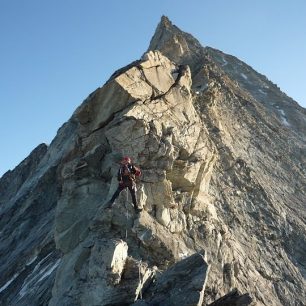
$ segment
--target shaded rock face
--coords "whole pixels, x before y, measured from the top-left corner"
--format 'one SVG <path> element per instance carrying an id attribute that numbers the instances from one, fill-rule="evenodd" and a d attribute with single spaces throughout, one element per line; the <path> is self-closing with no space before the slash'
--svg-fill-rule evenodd
<path id="1" fill-rule="evenodd" d="M 41 145 L 19 167 L 0 178 L 1 244 L 0 298 L 4 305 L 162 305 L 208 305 L 237 287 L 242 296 L 229 295 L 244 305 L 251 303 L 251 298 L 256 305 L 305 305 L 306 241 L 305 209 L 306 191 L 306 142 L 305 137 L 306 111 L 280 91 L 276 86 L 238 59 L 208 47 L 204 48 L 189 34 L 184 33 L 163 16 L 151 41 L 148 52 L 139 60 L 116 72 L 105 85 L 92 93 L 74 113 L 69 121 L 62 127 L 49 147 Z M 137 193 L 142 212 L 137 215 L 131 205 L 130 195 L 123 191 L 110 210 L 101 205 L 110 198 L 117 187 L 116 174 L 120 158 L 126 154 L 143 170 Z M 199 254 L 204 248 L 206 258 Z"/>
<path id="2" fill-rule="evenodd" d="M 74 137 L 74 127 L 73 123 L 66 123 L 59 131 L 57 137 L 48 148 L 45 144 L 39 146 L 17 167 L 12 171 L 7 172 L 0 180 L 0 211 L 1 215 L 0 222 L 0 263 L 0 295 L 1 305 L 47 305 L 51 297 L 51 289 L 54 282 L 55 272 L 60 262 L 60 252 L 56 250 L 53 231 L 55 214 L 55 209 L 60 191 L 60 183 L 57 178 L 57 168 L 60 160 L 65 153 L 69 151 L 70 139 Z"/>
<path id="3" fill-rule="evenodd" d="M 144 294 L 141 301 L 137 301 L 134 305 L 202 305 L 203 301 L 205 287 L 208 271 L 208 266 L 202 254 L 197 253 L 180 261 L 167 270 L 160 276 L 158 277 L 156 281 Z"/>
<path id="4" fill-rule="evenodd" d="M 231 291 L 231 292 L 215 301 L 211 304 L 208 305 L 211 306 L 243 306 L 250 305 L 252 302 L 252 300 L 249 294 L 245 294 L 241 295 L 237 289 L 235 289 Z"/>

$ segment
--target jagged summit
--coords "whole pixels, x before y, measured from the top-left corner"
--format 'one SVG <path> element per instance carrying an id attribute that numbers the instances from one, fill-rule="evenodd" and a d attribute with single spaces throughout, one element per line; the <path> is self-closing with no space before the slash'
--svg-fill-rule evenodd
<path id="1" fill-rule="evenodd" d="M 32 305 L 66 306 L 123 305 L 143 306 L 160 305 L 250 305 L 252 300 L 258 306 L 300 306 L 306 304 L 306 186 L 306 112 L 266 78 L 238 59 L 215 49 L 203 47 L 189 34 L 182 32 L 163 16 L 147 52 L 141 58 L 114 73 L 104 86 L 93 92 L 76 110 L 69 121 L 65 123 L 49 146 L 41 146 L 19 167 L 0 180 L 0 299 L 3 306 Z M 137 186 L 138 206 L 144 208 L 138 215 L 134 212 L 128 193 L 122 192 L 110 209 L 103 208 L 118 186 L 117 177 L 119 156 L 129 156 L 143 172 Z"/>
<path id="2" fill-rule="evenodd" d="M 181 30 L 169 20 L 170 19 L 163 15 L 151 40 L 148 50 L 158 50 L 171 60 L 178 64 L 189 65 L 192 72 L 193 87 L 195 91 L 200 91 L 207 86 L 208 79 L 214 78 L 228 88 L 228 90 L 248 100 L 255 100 L 260 103 L 265 105 L 265 111 L 268 111 L 268 116 L 276 116 L 280 120 L 282 124 L 294 130 L 301 138 L 305 140 L 305 134 L 300 132 L 306 130 L 306 122 L 304 118 L 306 114 L 306 110 L 280 90 L 277 85 L 268 80 L 265 76 L 257 72 L 251 67 L 237 58 L 210 47 L 204 47 L 192 35 Z"/>
<path id="3" fill-rule="evenodd" d="M 148 51 L 153 50 L 158 50 L 160 51 L 171 60 L 179 64 L 184 62 L 184 64 L 188 64 L 192 66 L 192 63 L 203 55 L 204 51 L 200 43 L 191 35 L 181 30 L 170 21 L 167 16 L 162 16 L 160 21 L 152 38 L 149 46 Z"/>
<path id="4" fill-rule="evenodd" d="M 162 15 L 160 23 L 162 25 L 165 27 L 170 27 L 172 26 L 173 28 L 173 25 L 169 18 L 167 16 L 163 15 Z"/>

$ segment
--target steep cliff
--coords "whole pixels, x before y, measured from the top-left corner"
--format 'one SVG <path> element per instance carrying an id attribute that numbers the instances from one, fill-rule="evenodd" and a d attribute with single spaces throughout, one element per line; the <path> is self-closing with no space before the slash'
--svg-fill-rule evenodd
<path id="1" fill-rule="evenodd" d="M 236 58 L 209 47 L 202 47 L 196 39 L 174 26 L 166 17 L 162 17 L 148 49 L 142 58 L 114 73 L 104 86 L 92 93 L 74 113 L 69 121 L 62 127 L 49 147 L 41 145 L 15 170 L 3 176 L 0 181 L 1 199 L 1 252 L 0 297 L 5 305 L 207 305 L 236 288 L 246 296 L 240 296 L 233 291 L 227 298 L 236 298 L 236 305 L 250 305 L 252 297 L 254 305 L 304 305 L 306 301 L 306 207 L 306 111 L 283 93 L 270 81 Z M 102 206 L 110 198 L 117 186 L 116 175 L 119 159 L 127 154 L 142 169 L 137 194 L 142 211 L 137 215 L 131 205 L 130 195 L 123 191 L 110 210 Z M 213 305 L 225 305 L 226 297 Z"/>

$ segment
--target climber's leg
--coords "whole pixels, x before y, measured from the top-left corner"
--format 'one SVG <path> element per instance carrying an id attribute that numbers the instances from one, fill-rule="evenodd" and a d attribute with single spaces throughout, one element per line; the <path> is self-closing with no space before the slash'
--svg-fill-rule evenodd
<path id="1" fill-rule="evenodd" d="M 106 203 L 105 208 L 111 208 L 111 207 L 115 200 L 119 195 L 121 192 L 126 186 L 122 184 L 119 184 L 117 189 L 110 200 Z"/>
<path id="2" fill-rule="evenodd" d="M 137 212 L 141 211 L 142 210 L 138 208 L 136 194 L 136 187 L 134 184 L 130 186 L 128 186 L 132 199 L 132 201 L 134 208 L 136 211 Z"/>

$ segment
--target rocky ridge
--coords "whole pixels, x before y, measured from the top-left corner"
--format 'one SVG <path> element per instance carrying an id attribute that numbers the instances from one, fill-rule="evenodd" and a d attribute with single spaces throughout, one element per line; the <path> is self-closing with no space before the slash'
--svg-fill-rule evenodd
<path id="1" fill-rule="evenodd" d="M 1 256 L 0 296 L 5 305 L 137 305 L 178 305 L 178 300 L 184 305 L 207 305 L 236 288 L 243 294 L 249 293 L 255 305 L 305 305 L 306 245 L 305 241 L 306 147 L 305 135 L 306 111 L 264 77 L 239 60 L 209 47 L 202 47 L 196 39 L 174 26 L 166 17 L 162 17 L 147 51 L 141 59 L 116 72 L 105 85 L 91 94 L 74 113 L 48 148 L 43 145 L 37 148 L 24 163 L 1 178 L 1 255 L 6 248 L 11 250 L 10 254 Z M 143 174 L 138 185 L 138 198 L 143 211 L 137 216 L 130 205 L 129 196 L 124 191 L 111 209 L 103 209 L 102 203 L 110 197 L 116 187 L 117 162 L 122 155 L 128 155 L 142 168 Z M 248 305 L 252 300 L 248 297 L 233 293 L 212 305 L 224 305 L 227 299 L 236 299 L 238 305 Z"/>

